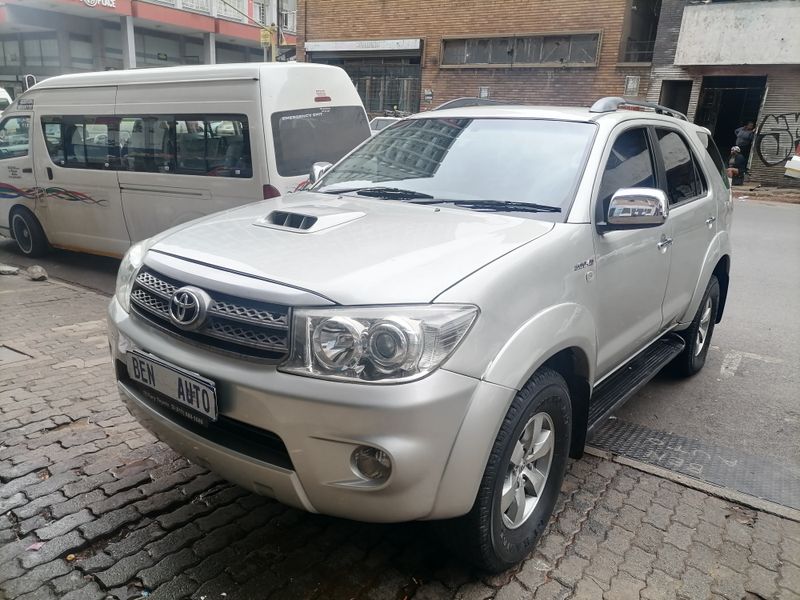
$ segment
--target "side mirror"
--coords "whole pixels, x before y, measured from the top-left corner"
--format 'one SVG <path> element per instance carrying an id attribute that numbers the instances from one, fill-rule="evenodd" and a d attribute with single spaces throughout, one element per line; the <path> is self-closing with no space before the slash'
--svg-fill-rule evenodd
<path id="1" fill-rule="evenodd" d="M 312 165 L 311 171 L 309 175 L 309 184 L 312 185 L 316 183 L 325 173 L 331 169 L 333 163 L 325 162 L 317 162 Z"/>
<path id="2" fill-rule="evenodd" d="M 662 190 L 653 188 L 622 188 L 617 191 L 610 200 L 605 219 L 604 230 L 654 227 L 662 225 L 666 220 L 669 211 L 667 196 Z"/>

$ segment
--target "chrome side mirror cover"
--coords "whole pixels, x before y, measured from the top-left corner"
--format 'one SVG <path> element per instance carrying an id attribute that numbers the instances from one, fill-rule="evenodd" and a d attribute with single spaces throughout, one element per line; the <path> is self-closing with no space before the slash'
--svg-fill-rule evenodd
<path id="1" fill-rule="evenodd" d="M 669 210 L 668 200 L 663 190 L 652 188 L 621 188 L 611 198 L 605 217 L 606 222 L 603 228 L 607 230 L 612 229 L 643 228 L 660 226 L 666 221 Z"/>
<path id="2" fill-rule="evenodd" d="M 332 163 L 326 162 L 315 162 L 312 166 L 311 171 L 309 175 L 309 184 L 314 184 L 333 166 Z"/>

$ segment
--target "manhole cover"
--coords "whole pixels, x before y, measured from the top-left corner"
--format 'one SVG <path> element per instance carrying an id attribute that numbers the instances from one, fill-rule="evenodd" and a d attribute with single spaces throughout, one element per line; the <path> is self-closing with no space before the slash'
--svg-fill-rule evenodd
<path id="1" fill-rule="evenodd" d="M 7 346 L 0 345 L 0 365 L 4 365 L 17 362 L 23 361 L 31 357 L 30 356 Z"/>

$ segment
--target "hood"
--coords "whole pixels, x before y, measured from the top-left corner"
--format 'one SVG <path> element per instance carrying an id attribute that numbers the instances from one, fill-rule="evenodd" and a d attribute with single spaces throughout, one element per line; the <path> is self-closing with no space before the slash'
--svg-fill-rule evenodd
<path id="1" fill-rule="evenodd" d="M 342 304 L 424 303 L 486 264 L 551 230 L 553 223 L 493 213 L 482 213 L 443 206 L 428 206 L 392 201 L 303 192 L 289 196 L 251 204 L 180 226 L 158 240 L 151 250 L 168 254 L 212 266 L 308 290 Z"/>

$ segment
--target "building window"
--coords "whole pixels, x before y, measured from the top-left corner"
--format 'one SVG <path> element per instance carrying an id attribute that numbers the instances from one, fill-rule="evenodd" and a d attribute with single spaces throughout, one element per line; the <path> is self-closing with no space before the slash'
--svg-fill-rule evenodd
<path id="1" fill-rule="evenodd" d="M 267 5 L 263 2 L 256 1 L 253 5 L 253 11 L 254 19 L 259 23 L 263 25 L 268 25 L 269 23 L 267 20 Z"/>
<path id="2" fill-rule="evenodd" d="M 481 38 L 446 39 L 442 40 L 442 67 L 474 67 L 478 68 L 509 67 L 596 66 L 601 36 L 598 32 L 552 35 L 535 35 Z"/>
<path id="3" fill-rule="evenodd" d="M 0 66 L 20 66 L 20 54 L 19 43 L 17 39 L 6 39 L 1 41 L 0 42 Z"/>
<path id="4" fill-rule="evenodd" d="M 639 63 L 648 63 L 652 61 L 661 5 L 661 0 L 629 0 L 627 14 L 623 31 L 621 58 L 622 62 Z"/>
<path id="5" fill-rule="evenodd" d="M 53 66 L 60 66 L 60 59 L 57 38 L 54 36 L 50 37 L 44 37 L 28 38 L 23 41 L 23 49 L 26 66 L 42 66 L 46 67 Z"/>
<path id="6" fill-rule="evenodd" d="M 70 52 L 72 67 L 77 69 L 88 70 L 92 69 L 94 65 L 93 52 L 93 45 L 90 37 L 85 36 L 70 34 L 69 39 Z"/>

